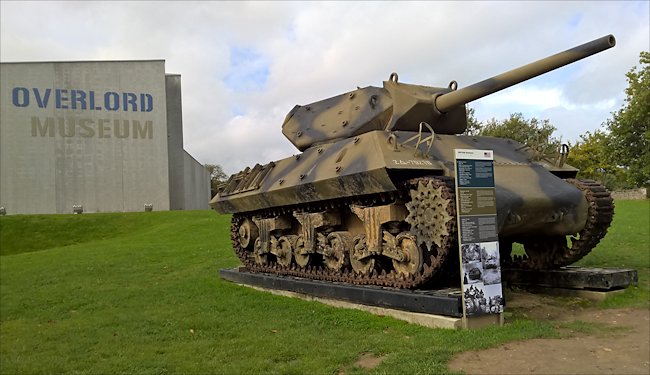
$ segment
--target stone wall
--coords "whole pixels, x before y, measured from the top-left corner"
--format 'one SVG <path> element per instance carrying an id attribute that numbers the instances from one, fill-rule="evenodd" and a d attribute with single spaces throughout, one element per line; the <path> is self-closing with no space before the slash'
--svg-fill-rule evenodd
<path id="1" fill-rule="evenodd" d="M 638 189 L 624 190 L 612 192 L 612 196 L 615 200 L 620 199 L 618 200 L 641 199 L 647 199 L 647 188 L 640 188 Z"/>

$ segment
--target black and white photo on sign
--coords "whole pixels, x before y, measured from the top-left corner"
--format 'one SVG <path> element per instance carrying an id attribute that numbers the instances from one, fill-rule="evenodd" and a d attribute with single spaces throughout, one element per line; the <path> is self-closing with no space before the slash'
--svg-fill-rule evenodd
<path id="1" fill-rule="evenodd" d="M 470 262 L 462 264 L 463 280 L 463 284 L 472 284 L 482 282 L 483 274 L 484 272 L 482 264 L 480 260 Z"/>
<path id="2" fill-rule="evenodd" d="M 505 304 L 502 294 L 501 285 L 484 285 L 482 282 L 465 287 L 464 294 L 464 301 L 467 315 L 498 313 L 503 312 L 503 308 Z"/>
<path id="3" fill-rule="evenodd" d="M 499 253 L 498 242 L 483 242 L 485 243 L 476 244 L 480 246 L 481 259 L 484 265 L 484 268 L 498 268 L 500 260 L 499 257 Z"/>
<path id="4" fill-rule="evenodd" d="M 484 284 L 489 285 L 501 283 L 501 275 L 498 242 L 479 243 L 481 251 L 481 259 L 483 267 L 483 280 Z"/>
<path id="5" fill-rule="evenodd" d="M 481 248 L 479 243 L 467 243 L 461 245 L 462 261 L 463 264 L 482 260 L 481 259 Z"/>

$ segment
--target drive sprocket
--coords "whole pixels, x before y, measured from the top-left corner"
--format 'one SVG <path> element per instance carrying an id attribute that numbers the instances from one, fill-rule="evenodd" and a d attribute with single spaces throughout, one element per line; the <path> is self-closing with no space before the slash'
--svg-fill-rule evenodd
<path id="1" fill-rule="evenodd" d="M 430 252 L 433 246 L 444 247 L 444 240 L 451 235 L 448 230 L 448 222 L 454 219 L 449 213 L 448 206 L 454 204 L 452 199 L 447 198 L 445 193 L 446 185 L 441 181 L 434 179 L 418 179 L 415 187 L 410 189 L 411 201 L 406 203 L 406 207 L 408 211 L 408 215 L 405 221 L 411 225 L 411 233 L 418 238 L 419 243 L 424 243 Z"/>

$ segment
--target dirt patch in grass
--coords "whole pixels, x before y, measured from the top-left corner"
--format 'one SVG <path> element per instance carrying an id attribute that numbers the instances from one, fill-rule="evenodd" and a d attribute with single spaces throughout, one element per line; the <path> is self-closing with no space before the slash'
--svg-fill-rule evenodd
<path id="1" fill-rule="evenodd" d="M 378 357 L 374 355 L 371 353 L 363 353 L 355 363 L 355 366 L 358 367 L 368 369 L 372 369 L 376 367 L 383 361 L 383 357 Z"/>
<path id="2" fill-rule="evenodd" d="M 366 370 L 370 370 L 380 365 L 384 358 L 382 355 L 378 357 L 371 353 L 362 353 L 358 359 L 354 362 L 354 367 L 360 368 Z M 337 375 L 346 375 L 347 371 L 345 368 L 339 371 Z"/>
<path id="3" fill-rule="evenodd" d="M 454 357 L 447 367 L 454 371 L 461 371 L 470 374 L 650 374 L 650 312 L 646 309 L 610 309 L 602 310 L 577 303 L 560 305 L 553 303 L 550 298 L 517 293 L 507 308 L 536 320 L 553 320 L 563 338 L 557 339 L 538 339 L 509 343 L 490 350 L 465 352 Z"/>

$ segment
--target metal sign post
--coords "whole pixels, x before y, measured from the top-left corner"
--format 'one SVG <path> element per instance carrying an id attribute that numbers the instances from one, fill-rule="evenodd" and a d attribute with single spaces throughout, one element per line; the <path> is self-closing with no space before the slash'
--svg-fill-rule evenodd
<path id="1" fill-rule="evenodd" d="M 456 196 L 459 243 L 459 249 L 463 307 L 463 317 L 467 328 L 469 318 L 493 314 L 499 317 L 499 322 L 502 323 L 501 314 L 505 305 L 503 295 L 501 280 L 501 269 L 498 244 L 496 198 L 494 178 L 493 150 L 455 149 Z"/>

